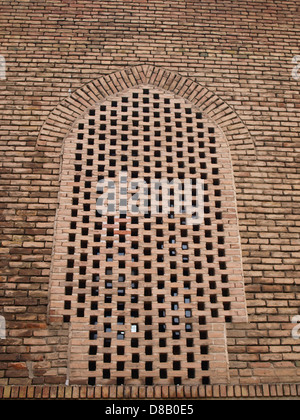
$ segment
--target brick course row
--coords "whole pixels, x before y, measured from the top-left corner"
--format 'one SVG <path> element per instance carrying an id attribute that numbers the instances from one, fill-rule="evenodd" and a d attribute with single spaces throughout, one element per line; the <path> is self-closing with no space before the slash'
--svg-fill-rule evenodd
<path id="1" fill-rule="evenodd" d="M 113 400 L 117 399 L 128 400 L 187 400 L 232 399 L 298 399 L 300 396 L 300 384 L 277 384 L 269 385 L 229 385 L 191 386 L 157 386 L 153 387 L 125 386 L 99 386 L 95 387 L 81 386 L 0 386 L 0 400 L 20 400 L 24 399 L 29 400 L 88 400 L 92 399 L 105 400 Z"/>

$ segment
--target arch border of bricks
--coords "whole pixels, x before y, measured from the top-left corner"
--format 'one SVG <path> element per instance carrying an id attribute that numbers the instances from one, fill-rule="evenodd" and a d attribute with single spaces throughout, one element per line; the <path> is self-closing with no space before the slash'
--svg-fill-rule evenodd
<path id="1" fill-rule="evenodd" d="M 52 154 L 56 152 L 61 153 L 63 142 L 78 118 L 82 116 L 93 105 L 112 95 L 143 84 L 151 85 L 182 97 L 197 107 L 219 126 L 223 132 L 229 144 L 233 161 L 238 163 L 242 160 L 256 160 L 256 151 L 255 144 L 247 128 L 241 119 L 227 103 L 210 90 L 193 80 L 171 71 L 150 65 L 139 65 L 132 67 L 128 67 L 123 70 L 92 80 L 81 88 L 78 89 L 67 98 L 59 103 L 56 108 L 52 111 L 42 126 L 36 145 L 36 150 Z"/>
<path id="2" fill-rule="evenodd" d="M 245 162 L 250 163 L 256 160 L 256 150 L 254 142 L 248 130 L 241 119 L 230 106 L 214 93 L 193 80 L 168 70 L 150 65 L 139 65 L 106 75 L 91 81 L 59 103 L 47 118 L 42 127 L 36 145 L 36 152 L 50 158 L 57 157 L 63 153 L 64 140 L 78 120 L 89 108 L 113 95 L 141 85 L 149 85 L 170 92 L 183 98 L 198 108 L 210 119 L 219 126 L 228 142 L 233 164 L 239 167 Z M 272 389 L 268 386 L 249 385 L 245 386 L 227 385 L 197 386 L 155 386 L 151 387 L 139 386 L 108 386 L 90 387 L 82 385 L 68 387 L 61 385 L 23 385 L 9 385 L 0 387 L 0 399 L 125 399 L 151 399 L 220 398 L 262 397 L 277 393 L 277 388 Z M 282 390 L 282 394 L 291 395 L 292 391 L 284 384 Z M 300 394 L 300 388 L 298 389 L 296 395 Z"/>
<path id="3" fill-rule="evenodd" d="M 90 400 L 94 399 L 105 400 L 178 400 L 186 399 L 188 400 L 209 399 L 300 399 L 300 384 L 255 384 L 253 385 L 227 385 L 193 386 L 153 386 L 149 387 L 141 386 L 99 386 L 95 387 L 83 386 L 69 386 L 57 385 L 53 386 L 49 385 L 0 386 L 0 400 L 24 399 L 29 400 Z"/>

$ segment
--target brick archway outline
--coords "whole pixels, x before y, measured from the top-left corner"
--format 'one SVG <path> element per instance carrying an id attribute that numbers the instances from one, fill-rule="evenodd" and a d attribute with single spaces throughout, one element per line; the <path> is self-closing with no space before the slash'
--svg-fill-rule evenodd
<path id="1" fill-rule="evenodd" d="M 242 161 L 246 164 L 255 161 L 255 147 L 247 129 L 234 111 L 216 95 L 192 80 L 166 70 L 150 66 L 138 66 L 105 76 L 90 82 L 75 92 L 57 106 L 50 115 L 42 128 L 38 140 L 36 152 L 44 153 L 44 157 L 62 157 L 65 149 L 65 140 L 76 125 L 77 121 L 92 107 L 107 100 L 111 96 L 128 91 L 132 88 L 145 85 L 154 87 L 182 98 L 200 110 L 206 117 L 217 125 L 224 134 L 223 139 L 231 154 L 232 163 L 238 166 Z M 242 322 L 245 322 L 246 312 Z M 50 321 L 51 317 L 47 320 L 51 323 L 56 321 Z"/>
<path id="2" fill-rule="evenodd" d="M 256 159 L 256 150 L 254 142 L 248 130 L 241 119 L 227 103 L 211 91 L 191 79 L 166 69 L 148 65 L 138 65 L 110 74 L 91 81 L 73 93 L 67 98 L 59 103 L 48 117 L 41 129 L 36 146 L 36 151 L 53 154 L 61 154 L 64 140 L 72 128 L 77 119 L 85 113 L 87 109 L 109 96 L 142 84 L 152 85 L 182 97 L 197 107 L 222 130 L 230 148 L 233 166 L 241 161 L 252 161 Z"/>

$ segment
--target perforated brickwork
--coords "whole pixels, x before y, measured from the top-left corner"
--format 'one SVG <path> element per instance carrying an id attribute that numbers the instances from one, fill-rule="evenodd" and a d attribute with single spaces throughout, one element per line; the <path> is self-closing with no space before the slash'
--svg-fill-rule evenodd
<path id="1" fill-rule="evenodd" d="M 108 99 L 90 109 L 84 117 L 76 122 L 72 131 L 65 141 L 61 177 L 60 202 L 56 228 L 51 287 L 50 315 L 52 320 L 63 315 L 63 322 L 71 322 L 71 380 L 76 383 L 88 380 L 89 384 L 179 384 L 196 383 L 208 384 L 217 379 L 225 383 L 228 379 L 228 370 L 225 323 L 246 321 L 246 314 L 240 245 L 232 169 L 227 143 L 220 129 L 191 104 L 180 98 L 150 86 L 141 86 Z M 147 204 L 135 210 L 128 205 L 137 191 L 132 187 L 137 180 L 143 180 L 142 191 L 147 186 Z M 187 213 L 187 206 L 179 206 L 178 199 L 191 192 L 191 204 L 198 205 L 198 219 Z M 190 183 L 191 189 L 177 192 L 176 186 L 169 184 L 175 180 Z M 107 180 L 106 188 L 113 183 L 118 188 L 104 192 L 97 183 Z M 161 190 L 164 179 L 169 183 L 168 190 Z M 98 209 L 99 201 L 112 207 Z M 168 194 L 167 200 L 168 208 L 164 207 L 163 194 Z M 161 184 L 154 190 L 153 181 Z M 188 204 L 187 196 L 180 204 Z M 201 190 L 196 191 L 200 180 Z"/>

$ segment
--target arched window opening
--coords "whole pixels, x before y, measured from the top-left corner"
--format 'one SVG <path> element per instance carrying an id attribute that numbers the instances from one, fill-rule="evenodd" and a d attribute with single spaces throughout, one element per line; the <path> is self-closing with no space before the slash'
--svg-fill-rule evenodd
<path id="1" fill-rule="evenodd" d="M 221 130 L 196 107 L 182 98 L 149 85 L 143 85 L 112 96 L 93 106 L 78 120 L 65 140 L 61 174 L 60 199 L 57 216 L 51 278 L 50 313 L 71 326 L 69 371 L 71 384 L 110 385 L 196 384 L 226 383 L 228 379 L 228 366 L 226 340 L 226 323 L 246 321 L 244 285 L 233 174 L 229 148 Z"/>

